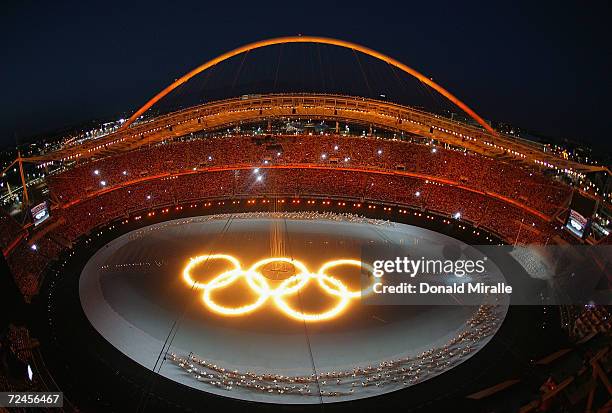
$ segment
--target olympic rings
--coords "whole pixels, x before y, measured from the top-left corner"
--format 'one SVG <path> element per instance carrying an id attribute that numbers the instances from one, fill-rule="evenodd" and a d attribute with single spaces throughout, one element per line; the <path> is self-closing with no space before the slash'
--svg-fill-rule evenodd
<path id="1" fill-rule="evenodd" d="M 207 306 L 216 312 L 226 315 L 235 316 L 245 314 L 253 311 L 265 303 L 269 296 L 269 286 L 263 276 L 258 273 L 249 271 L 245 272 L 239 269 L 226 272 L 218 276 L 209 283 L 205 289 L 203 299 Z M 251 279 L 255 279 L 261 284 L 259 297 L 254 303 L 236 308 L 225 307 L 218 304 L 211 298 L 211 292 L 217 289 L 225 287 L 233 283 L 242 276 L 246 276 L 250 286 Z"/>
<path id="2" fill-rule="evenodd" d="M 374 280 L 372 276 L 373 268 L 369 265 L 357 260 L 345 259 L 330 261 L 324 264 L 317 273 L 311 273 L 301 261 L 285 257 L 272 257 L 258 261 L 247 270 L 242 269 L 239 261 L 233 256 L 222 254 L 212 254 L 192 257 L 183 270 L 183 279 L 192 288 L 204 290 L 202 298 L 206 306 L 211 310 L 216 313 L 228 316 L 240 316 L 254 311 L 263 305 L 271 297 L 277 308 L 291 318 L 301 321 L 315 322 L 334 318 L 344 310 L 352 299 L 362 297 L 362 290 L 351 291 L 339 280 L 327 274 L 327 270 L 339 266 L 346 265 L 366 268 L 370 273 L 372 284 L 365 290 L 364 294 L 371 293 Z M 338 298 L 336 305 L 331 309 L 318 313 L 308 313 L 295 310 L 286 302 L 285 297 L 298 293 L 304 287 L 309 283 L 311 279 L 315 279 L 320 287 L 328 294 Z M 223 306 L 214 301 L 212 297 L 213 292 L 229 286 L 243 277 L 248 285 L 258 296 L 254 302 L 240 307 L 229 307 Z M 206 283 L 193 280 L 191 273 L 194 267 L 209 260 L 225 260 L 232 264 L 233 268 L 218 275 Z M 295 268 L 297 273 L 285 279 L 275 288 L 271 288 L 267 279 L 258 270 L 262 267 L 275 262 L 280 262 L 290 264 Z"/>
<path id="3" fill-rule="evenodd" d="M 363 291 L 363 295 L 368 295 L 373 292 L 373 285 L 375 280 L 373 276 L 373 267 L 366 263 L 362 263 L 361 261 L 350 259 L 341 259 L 339 260 L 329 261 L 320 268 L 318 274 L 325 275 L 325 271 L 336 266 L 347 265 L 366 268 L 369 271 L 372 282 L 367 289 Z M 344 293 L 339 292 L 337 289 L 330 288 L 325 278 L 323 277 L 318 278 L 320 286 L 330 294 L 342 296 Z M 346 294 L 351 298 L 358 298 L 362 296 L 362 290 L 358 290 L 356 291 L 346 291 Z"/>
<path id="4" fill-rule="evenodd" d="M 234 265 L 234 269 L 240 269 L 240 262 L 236 258 L 229 255 L 219 254 L 213 254 L 209 255 L 205 255 L 194 257 L 192 257 L 187 265 L 183 270 L 183 278 L 192 288 L 201 289 L 205 289 L 207 284 L 198 282 L 193 280 L 191 276 L 191 270 L 199 264 L 203 262 L 208 262 L 208 260 L 222 259 L 228 261 Z"/>
<path id="5" fill-rule="evenodd" d="M 350 299 L 348 292 L 344 284 L 337 280 L 324 274 L 300 274 L 296 277 L 302 277 L 306 280 L 305 283 L 299 282 L 298 285 L 302 285 L 306 283 L 312 278 L 317 278 L 322 286 L 321 280 L 324 279 L 334 285 L 340 293 L 336 294 L 340 297 L 338 304 L 330 310 L 322 313 L 304 313 L 293 309 L 283 299 L 284 294 L 276 294 L 274 298 L 275 304 L 286 314 L 295 319 L 303 321 L 320 321 L 332 318 L 338 315 L 347 305 Z M 290 278 L 284 280 L 278 288 L 282 289 L 285 283 L 293 280 Z"/>

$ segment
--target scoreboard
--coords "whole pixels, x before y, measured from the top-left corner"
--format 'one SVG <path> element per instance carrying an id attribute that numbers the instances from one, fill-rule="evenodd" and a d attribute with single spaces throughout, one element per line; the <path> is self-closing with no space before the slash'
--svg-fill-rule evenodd
<path id="1" fill-rule="evenodd" d="M 38 204 L 31 208 L 30 211 L 31 216 L 34 226 L 37 226 L 46 220 L 50 217 L 48 205 L 47 201 Z"/>
<path id="2" fill-rule="evenodd" d="M 592 217 L 596 210 L 598 202 L 592 198 L 582 194 L 578 191 L 574 191 L 567 220 L 565 224 L 566 229 L 579 238 L 584 239 L 590 234 L 588 234 L 592 219 Z"/>

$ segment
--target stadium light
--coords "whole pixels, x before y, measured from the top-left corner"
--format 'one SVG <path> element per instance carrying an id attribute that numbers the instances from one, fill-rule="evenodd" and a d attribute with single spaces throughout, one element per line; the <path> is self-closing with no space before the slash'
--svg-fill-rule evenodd
<path id="1" fill-rule="evenodd" d="M 253 171 L 254 175 L 255 174 L 259 173 L 259 168 L 255 168 Z"/>
<path id="2" fill-rule="evenodd" d="M 100 173 L 100 172 L 97 168 L 95 171 L 94 169 L 94 174 L 97 175 L 101 174 Z"/>
<path id="3" fill-rule="evenodd" d="M 415 194 L 416 197 L 419 197 L 421 195 L 420 191 L 416 191 Z"/>
<path id="4" fill-rule="evenodd" d="M 106 181 L 102 180 L 103 181 L 100 181 L 101 186 L 106 186 Z"/>
<path id="5" fill-rule="evenodd" d="M 461 213 L 459 212 L 455 212 L 457 213 L 453 214 L 453 218 L 456 219 L 460 219 L 461 217 Z"/>
<path id="6" fill-rule="evenodd" d="M 34 251 L 38 250 L 37 249 L 37 245 L 36 244 L 32 244 L 30 248 Z"/>
<path id="7" fill-rule="evenodd" d="M 437 151 L 437 149 L 436 148 L 432 148 L 432 153 L 436 153 Z"/>

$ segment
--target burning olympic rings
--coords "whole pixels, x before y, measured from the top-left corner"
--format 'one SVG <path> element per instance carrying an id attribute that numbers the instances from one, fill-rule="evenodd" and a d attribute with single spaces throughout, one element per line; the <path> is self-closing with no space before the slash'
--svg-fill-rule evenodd
<path id="1" fill-rule="evenodd" d="M 274 257 L 261 260 L 252 265 L 248 270 L 242 270 L 239 260 L 232 256 L 224 254 L 211 254 L 192 257 L 183 270 L 183 279 L 193 289 L 204 290 L 203 301 L 208 308 L 216 313 L 228 316 L 240 316 L 253 312 L 264 304 L 268 299 L 272 299 L 277 307 L 286 315 L 296 320 L 312 322 L 327 320 L 335 317 L 345 309 L 351 300 L 371 293 L 374 279 L 372 275 L 374 269 L 369 265 L 357 260 L 349 259 L 342 259 L 325 262 L 317 273 L 311 273 L 303 263 L 298 260 L 284 257 Z M 299 311 L 290 306 L 284 298 L 289 295 L 293 295 L 306 286 L 311 280 L 315 280 L 326 293 L 337 298 L 337 303 L 332 309 L 318 313 L 308 313 Z M 213 300 L 212 293 L 230 285 L 243 277 L 249 286 L 258 296 L 253 303 L 238 307 L 227 307 L 219 304 Z M 330 269 L 343 265 L 363 267 L 369 272 L 372 282 L 366 290 L 351 291 L 339 280 L 325 273 Z M 223 260 L 229 262 L 233 268 L 218 275 L 208 282 L 204 283 L 192 279 L 191 271 L 198 265 L 209 260 Z M 297 274 L 291 276 L 282 281 L 276 288 L 272 288 L 266 279 L 257 269 L 274 262 L 280 262 L 292 265 L 296 270 Z"/>

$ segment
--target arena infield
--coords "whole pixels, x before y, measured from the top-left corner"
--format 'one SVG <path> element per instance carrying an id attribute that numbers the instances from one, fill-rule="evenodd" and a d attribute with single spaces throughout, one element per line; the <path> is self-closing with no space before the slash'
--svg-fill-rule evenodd
<path id="1" fill-rule="evenodd" d="M 244 278 L 228 284 L 220 278 L 218 289 L 209 295 L 212 305 L 204 299 L 205 289 L 200 287 L 233 268 L 232 258 L 245 270 L 272 256 L 297 260 L 313 274 L 333 260 L 358 259 L 364 244 L 387 242 L 399 247 L 428 242 L 440 246 L 452 244 L 472 248 L 456 239 L 416 226 L 332 214 L 294 213 L 257 213 L 194 217 L 163 222 L 129 232 L 106 244 L 94 254 L 83 269 L 79 283 L 80 303 L 91 324 L 113 346 L 139 364 L 169 379 L 192 388 L 227 397 L 259 402 L 299 404 L 326 403 L 366 398 L 402 389 L 433 378 L 457 366 L 475 354 L 487 344 L 504 320 L 509 304 L 503 302 L 483 310 L 483 306 L 393 306 L 367 305 L 357 297 L 348 297 L 344 306 L 330 317 L 305 319 L 299 315 L 328 314 L 344 300 L 333 292 L 359 290 L 358 269 L 340 265 L 325 271 L 344 283 L 331 292 L 312 281 L 299 292 L 283 298 L 283 302 L 294 312 L 284 311 L 271 297 L 264 301 L 255 284 L 255 291 Z M 191 283 L 185 276 L 185 268 L 192 258 L 216 255 L 233 257 L 219 259 L 202 273 L 193 268 Z M 293 273 L 271 272 L 263 262 L 257 269 L 271 289 L 277 289 Z M 473 328 L 474 320 L 486 318 L 487 331 Z M 471 333 L 469 342 L 457 338 Z"/>

